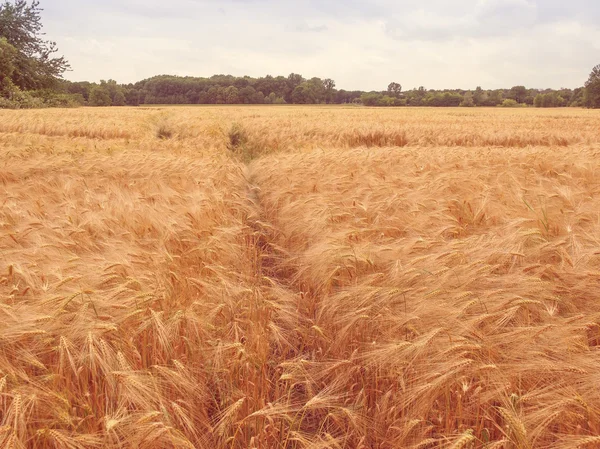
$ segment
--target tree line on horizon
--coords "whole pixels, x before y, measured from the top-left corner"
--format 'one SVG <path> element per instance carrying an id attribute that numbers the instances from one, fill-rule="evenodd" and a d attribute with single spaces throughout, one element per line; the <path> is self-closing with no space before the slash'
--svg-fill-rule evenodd
<path id="1" fill-rule="evenodd" d="M 294 72 L 288 76 L 240 77 L 229 75 L 215 75 L 208 78 L 161 75 L 130 84 L 120 84 L 113 80 L 94 82 L 72 82 L 63 79 L 63 75 L 70 67 L 65 58 L 53 56 L 57 51 L 56 43 L 43 39 L 39 1 L 7 0 L 0 6 L 0 108 L 72 107 L 77 106 L 127 106 L 169 104 L 191 105 L 196 104 L 361 104 L 367 106 L 390 106 L 473 107 L 490 106 L 581 107 L 600 108 L 600 64 L 594 68 L 584 86 L 576 89 L 529 89 L 524 86 L 515 86 L 509 89 L 485 90 L 478 86 L 475 90 L 450 89 L 438 90 L 420 87 L 404 91 L 399 83 L 393 81 L 384 91 L 337 90 L 335 80 L 315 77 L 308 79 Z"/>
<path id="2" fill-rule="evenodd" d="M 386 91 L 366 91 L 337 89 L 334 80 L 317 78 L 306 79 L 301 75 L 293 73 L 288 76 L 238 77 L 227 75 L 215 75 L 209 78 L 161 75 L 132 84 L 118 84 L 114 79 L 97 83 L 64 81 L 62 87 L 65 93 L 77 96 L 79 103 L 92 106 L 155 105 L 175 104 L 180 105 L 213 104 L 361 104 L 367 106 L 428 106 L 432 107 L 519 106 L 554 107 L 586 106 L 585 88 L 569 89 L 529 89 L 523 86 L 515 86 L 509 89 L 485 90 L 478 86 L 475 90 L 454 89 L 438 90 L 421 87 L 404 91 L 399 83 L 391 82 Z"/>

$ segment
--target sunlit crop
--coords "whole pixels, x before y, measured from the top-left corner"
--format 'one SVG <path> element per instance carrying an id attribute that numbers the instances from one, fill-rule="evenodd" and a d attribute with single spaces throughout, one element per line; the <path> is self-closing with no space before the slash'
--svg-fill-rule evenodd
<path id="1" fill-rule="evenodd" d="M 497 448 L 600 448 L 600 116 L 588 110 L 382 109 L 327 107 L 169 107 L 18 111 L 0 111 L 0 448 L 362 448 Z"/>

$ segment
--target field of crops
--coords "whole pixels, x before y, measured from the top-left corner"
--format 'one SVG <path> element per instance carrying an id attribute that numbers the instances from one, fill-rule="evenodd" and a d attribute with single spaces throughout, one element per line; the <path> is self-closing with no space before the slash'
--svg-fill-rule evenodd
<path id="1" fill-rule="evenodd" d="M 0 448 L 124 448 L 463 449 L 600 448 L 600 118 L 597 111 L 568 109 L 373 109 L 355 107 L 178 107 L 0 111 Z"/>

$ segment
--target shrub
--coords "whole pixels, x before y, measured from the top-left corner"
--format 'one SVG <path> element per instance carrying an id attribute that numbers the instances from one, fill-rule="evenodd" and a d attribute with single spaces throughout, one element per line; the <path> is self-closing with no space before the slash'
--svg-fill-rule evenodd
<path id="1" fill-rule="evenodd" d="M 510 99 L 506 99 L 502 102 L 501 106 L 504 107 L 514 108 L 515 107 L 520 107 L 520 105 L 516 100 Z"/>
<path id="2" fill-rule="evenodd" d="M 227 146 L 228 150 L 245 162 L 247 162 L 255 158 L 258 153 L 258 148 L 250 142 L 248 133 L 244 127 L 237 123 L 233 123 L 227 134 Z"/>
<path id="3" fill-rule="evenodd" d="M 173 138 L 174 134 L 175 134 L 173 130 L 168 124 L 163 122 L 159 124 L 157 129 L 156 132 L 156 137 L 160 139 L 165 140 Z"/>
<path id="4" fill-rule="evenodd" d="M 34 97 L 31 93 L 22 91 L 17 88 L 15 88 L 11 93 L 8 98 L 2 98 L 0 104 L 0 108 L 13 109 L 24 109 L 43 108 L 47 106 L 43 100 L 39 98 Z"/>

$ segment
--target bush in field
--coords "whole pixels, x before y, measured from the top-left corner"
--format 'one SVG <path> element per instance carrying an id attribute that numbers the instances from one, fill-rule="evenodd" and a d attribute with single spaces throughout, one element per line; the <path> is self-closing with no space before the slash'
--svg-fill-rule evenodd
<path id="1" fill-rule="evenodd" d="M 510 99 L 505 99 L 502 103 L 502 107 L 509 107 L 511 108 L 520 106 L 518 102 L 516 100 Z"/>

